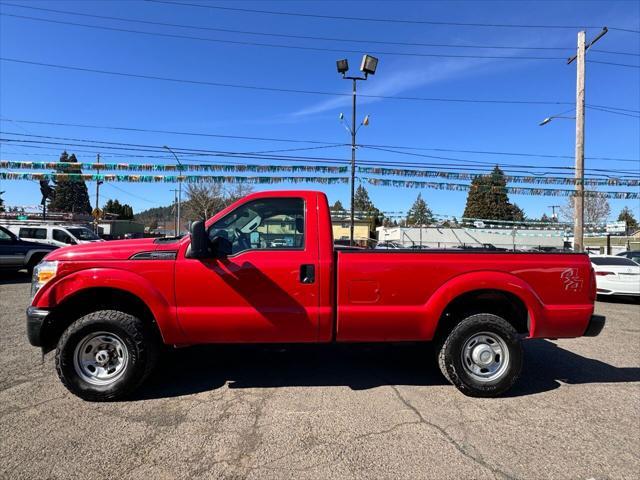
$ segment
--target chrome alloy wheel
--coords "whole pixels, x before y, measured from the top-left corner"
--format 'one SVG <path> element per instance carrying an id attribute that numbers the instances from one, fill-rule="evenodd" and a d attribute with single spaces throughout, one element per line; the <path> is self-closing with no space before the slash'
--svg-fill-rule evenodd
<path id="1" fill-rule="evenodd" d="M 75 371 L 83 380 L 91 384 L 103 386 L 110 385 L 125 373 L 128 362 L 128 352 L 125 344 L 119 336 L 103 331 L 90 333 L 79 342 L 75 349 L 73 359 Z"/>
<path id="2" fill-rule="evenodd" d="M 461 353 L 463 366 L 466 372 L 475 380 L 481 382 L 488 382 L 493 381 L 501 377 L 505 372 L 509 365 L 509 352 L 507 344 L 499 335 L 489 332 L 482 332 L 473 335 L 465 342 Z"/>

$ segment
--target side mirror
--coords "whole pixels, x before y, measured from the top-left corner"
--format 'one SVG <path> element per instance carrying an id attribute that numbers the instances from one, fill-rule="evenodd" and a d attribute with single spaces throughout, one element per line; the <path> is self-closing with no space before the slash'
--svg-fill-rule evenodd
<path id="1" fill-rule="evenodd" d="M 232 253 L 232 244 L 226 237 L 216 236 L 212 242 L 212 248 L 214 256 L 218 258 L 222 258 L 227 256 Z"/>
<path id="2" fill-rule="evenodd" d="M 209 241 L 204 222 L 203 220 L 192 222 L 190 229 L 191 236 L 190 257 L 195 258 L 204 258 L 210 255 L 209 248 Z"/>

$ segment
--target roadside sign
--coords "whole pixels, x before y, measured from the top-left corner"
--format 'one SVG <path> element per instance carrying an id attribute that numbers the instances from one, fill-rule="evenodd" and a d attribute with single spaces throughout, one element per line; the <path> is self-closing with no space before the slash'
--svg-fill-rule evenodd
<path id="1" fill-rule="evenodd" d="M 92 212 L 92 216 L 97 220 L 103 217 L 103 212 L 102 210 L 98 208 L 94 208 Z"/>

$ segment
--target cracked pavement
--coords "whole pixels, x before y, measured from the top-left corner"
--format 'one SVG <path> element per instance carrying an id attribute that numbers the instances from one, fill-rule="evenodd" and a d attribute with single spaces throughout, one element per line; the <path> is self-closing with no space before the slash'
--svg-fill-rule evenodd
<path id="1" fill-rule="evenodd" d="M 415 345 L 262 347 L 197 347 L 167 352 L 152 378 L 131 400 L 112 403 L 86 403 L 68 393 L 55 376 L 52 353 L 42 359 L 39 350 L 30 346 L 26 338 L 24 312 L 30 297 L 26 274 L 0 274 L 0 478 L 293 478 L 297 479 L 366 478 L 583 479 L 640 478 L 640 305 L 632 302 L 598 302 L 596 311 L 607 316 L 607 325 L 600 337 L 553 341 L 537 340 L 525 342 L 525 364 L 522 376 L 508 396 L 498 399 L 474 399 L 463 396 L 441 378 L 429 347 Z"/>

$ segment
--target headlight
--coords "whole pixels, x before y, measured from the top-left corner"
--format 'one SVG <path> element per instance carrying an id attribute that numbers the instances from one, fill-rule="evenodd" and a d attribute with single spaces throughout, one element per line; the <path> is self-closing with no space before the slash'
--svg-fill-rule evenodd
<path id="1" fill-rule="evenodd" d="M 54 278 L 57 272 L 58 265 L 58 261 L 44 261 L 35 266 L 33 271 L 31 293 L 31 297 L 33 298 L 39 289 L 49 281 Z"/>

